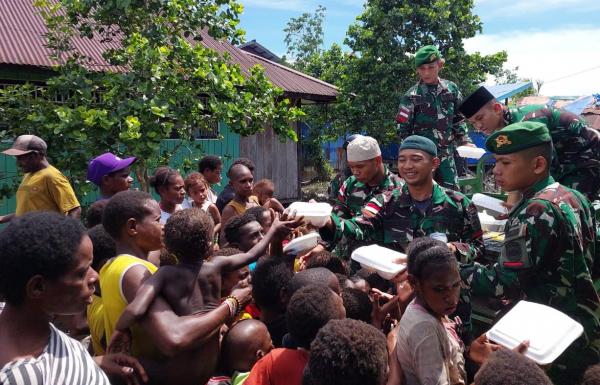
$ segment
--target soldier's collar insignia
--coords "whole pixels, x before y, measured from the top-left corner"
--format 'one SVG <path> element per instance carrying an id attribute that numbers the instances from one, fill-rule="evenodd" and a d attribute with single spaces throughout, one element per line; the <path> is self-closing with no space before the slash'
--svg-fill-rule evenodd
<path id="1" fill-rule="evenodd" d="M 500 135 L 495 139 L 496 143 L 498 149 L 499 148 L 505 145 L 509 145 L 512 144 L 512 141 L 510 141 L 507 135 Z"/>

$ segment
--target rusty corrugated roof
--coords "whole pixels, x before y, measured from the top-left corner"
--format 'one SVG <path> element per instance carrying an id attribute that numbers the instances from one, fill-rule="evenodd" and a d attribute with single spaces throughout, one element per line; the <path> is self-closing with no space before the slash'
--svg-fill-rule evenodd
<path id="1" fill-rule="evenodd" d="M 47 68 L 60 64 L 51 59 L 51 51 L 45 46 L 47 29 L 43 19 L 39 12 L 33 5 L 33 0 L 0 0 L 0 64 L 27 65 Z M 229 53 L 232 62 L 239 64 L 243 72 L 247 74 L 252 66 L 258 64 L 264 67 L 266 75 L 274 85 L 280 87 L 289 95 L 311 100 L 324 101 L 330 101 L 335 99 L 338 92 L 335 86 L 242 50 L 226 41 L 214 39 L 204 31 L 201 33 L 203 45 L 220 53 Z M 77 37 L 73 39 L 74 48 L 82 54 L 90 58 L 89 68 L 95 70 L 107 70 L 122 71 L 122 68 L 111 66 L 102 58 L 102 53 L 108 48 L 117 48 L 120 43 L 116 40 L 109 42 L 101 42 L 98 37 L 92 39 Z"/>

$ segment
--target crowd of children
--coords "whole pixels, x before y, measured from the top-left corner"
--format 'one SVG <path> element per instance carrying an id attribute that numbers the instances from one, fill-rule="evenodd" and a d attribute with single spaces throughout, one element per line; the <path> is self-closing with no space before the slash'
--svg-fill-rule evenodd
<path id="1" fill-rule="evenodd" d="M 88 208 L 85 218 L 86 230 L 77 220 L 54 213 L 36 212 L 16 217 L 0 234 L 0 295 L 5 304 L 0 316 L 0 384 L 126 384 L 289 385 L 367 385 L 552 384 L 542 369 L 521 354 L 527 347 L 525 343 L 515 353 L 492 343 L 484 335 L 471 341 L 461 337 L 456 320 L 449 319 L 458 306 L 461 283 L 457 259 L 446 243 L 425 236 L 412 241 L 407 250 L 407 272 L 388 281 L 337 256 L 326 243 L 295 253 L 283 253 L 283 248 L 292 238 L 316 230 L 275 198 L 275 184 L 266 178 L 254 184 L 255 165 L 248 159 L 237 159 L 228 170 L 229 184 L 218 197 L 213 186 L 221 181 L 222 161 L 211 155 L 200 161 L 199 170 L 184 177 L 177 170 L 160 166 L 149 180 L 160 200 L 147 193 L 132 190 L 129 169 L 135 158 L 123 162 L 105 154 L 91 162 L 93 180 L 100 188 L 102 197 Z M 597 367 L 587 371 L 583 384 L 599 384 Z M 100 167 L 104 158 L 112 162 L 121 168 Z"/>

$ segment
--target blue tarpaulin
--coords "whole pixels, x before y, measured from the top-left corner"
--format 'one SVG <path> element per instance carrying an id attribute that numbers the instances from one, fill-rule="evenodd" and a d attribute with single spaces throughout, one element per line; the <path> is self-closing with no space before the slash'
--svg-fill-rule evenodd
<path id="1" fill-rule="evenodd" d="M 585 96 L 577 99 L 571 103 L 567 105 L 563 106 L 563 109 L 578 115 L 582 114 L 585 108 L 593 104 L 595 100 L 593 96 Z"/>
<path id="2" fill-rule="evenodd" d="M 493 94 L 495 98 L 499 101 L 509 98 L 521 92 L 533 87 L 533 83 L 529 81 L 527 82 L 521 82 L 508 84 L 504 84 L 489 86 L 485 86 L 488 91 Z"/>

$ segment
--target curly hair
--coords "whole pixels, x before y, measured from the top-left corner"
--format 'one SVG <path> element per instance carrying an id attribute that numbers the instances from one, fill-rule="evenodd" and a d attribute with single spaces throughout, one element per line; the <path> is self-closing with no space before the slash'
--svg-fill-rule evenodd
<path id="1" fill-rule="evenodd" d="M 260 180 L 254 184 L 253 191 L 255 194 L 259 193 L 265 188 L 269 188 L 269 187 L 274 190 L 275 186 L 272 180 L 268 179 L 262 179 Z"/>
<path id="2" fill-rule="evenodd" d="M 102 218 L 104 209 L 108 203 L 108 199 L 103 199 L 93 203 L 87 210 L 86 217 L 86 227 L 91 228 L 102 223 Z"/>
<path id="3" fill-rule="evenodd" d="M 427 237 L 421 237 L 413 240 L 409 245 L 407 251 L 407 256 L 408 262 L 407 267 L 408 273 L 420 280 L 428 278 L 433 272 L 441 268 L 447 268 L 457 264 L 456 258 L 444 242 Z"/>
<path id="4" fill-rule="evenodd" d="M 180 176 L 180 173 L 176 170 L 172 168 L 165 166 L 161 166 L 155 170 L 154 175 L 150 177 L 149 182 L 150 186 L 154 188 L 155 192 L 160 195 L 159 191 L 161 187 L 165 187 L 170 185 L 173 177 Z"/>
<path id="5" fill-rule="evenodd" d="M 583 379 L 581 383 L 581 385 L 600 385 L 600 364 L 598 364 L 588 367 L 583 375 Z"/>
<path id="6" fill-rule="evenodd" d="M 374 327 L 363 322 L 349 319 L 330 320 L 318 333 L 310 348 L 310 357 L 304 372 L 303 385 L 381 385 L 387 377 L 388 354 L 384 335 Z"/>
<path id="7" fill-rule="evenodd" d="M 507 349 L 499 349 L 490 355 L 489 360 L 481 367 L 476 376 L 475 385 L 521 385 L 525 384 L 530 385 L 552 385 L 551 381 L 540 367 L 536 363 L 520 354 Z"/>
<path id="8" fill-rule="evenodd" d="M 214 252 L 212 256 L 230 256 L 238 254 L 241 254 L 242 252 L 240 249 L 232 247 L 225 247 Z"/>
<path id="9" fill-rule="evenodd" d="M 164 227 L 164 241 L 166 249 L 173 254 L 179 259 L 185 261 L 194 261 L 200 259 L 204 260 L 209 253 L 212 243 L 211 243 L 214 225 L 211 216 L 196 207 L 177 211 L 170 216 Z"/>
<path id="10" fill-rule="evenodd" d="M 220 157 L 213 155 L 208 155 L 206 156 L 205 156 L 199 161 L 198 166 L 198 171 L 201 173 L 208 169 L 208 170 L 213 171 L 220 167 L 223 163 Z"/>
<path id="11" fill-rule="evenodd" d="M 104 209 L 102 221 L 104 228 L 113 239 L 119 239 L 123 227 L 131 217 L 139 222 L 150 213 L 146 205 L 149 201 L 153 200 L 152 196 L 145 192 L 129 190 L 117 193 L 111 198 Z"/>
<path id="12" fill-rule="evenodd" d="M 260 222 L 261 216 L 265 213 L 270 213 L 268 209 L 262 206 L 255 206 L 245 210 L 247 211 L 243 214 L 246 215 L 250 215 L 254 216 L 257 221 Z"/>
<path id="13" fill-rule="evenodd" d="M 67 273 L 75 264 L 75 254 L 78 249 L 85 234 L 85 229 L 80 222 L 74 219 L 50 212 L 34 212 L 15 218 L 0 234 L 0 292 L 8 303 L 15 305 L 23 304 L 25 297 L 25 288 L 28 281 L 35 275 L 40 275 L 49 279 L 55 279 Z"/>
<path id="14" fill-rule="evenodd" d="M 311 285 L 319 285 L 328 288 L 330 283 L 334 278 L 337 282 L 337 276 L 326 268 L 320 267 L 303 270 L 295 274 L 288 284 L 287 289 L 290 296 L 302 288 Z"/>
<path id="15" fill-rule="evenodd" d="M 350 280 L 354 283 L 364 280 L 368 284 L 370 288 L 376 288 L 386 293 L 391 287 L 390 282 L 381 277 L 378 273 L 372 270 L 362 268 L 357 271 L 354 275 L 350 276 Z"/>
<path id="16" fill-rule="evenodd" d="M 312 255 L 310 259 L 307 262 L 306 267 L 307 269 L 319 267 L 323 267 L 327 269 L 336 274 L 348 274 L 347 270 L 342 261 L 338 258 L 332 253 L 326 250 L 322 250 Z"/>
<path id="17" fill-rule="evenodd" d="M 204 185 L 208 190 L 209 186 L 209 185 L 205 178 L 201 173 L 197 172 L 192 172 L 185 178 L 184 183 L 184 188 L 187 193 L 189 193 L 189 189 L 194 186 L 199 185 Z"/>
<path id="18" fill-rule="evenodd" d="M 114 257 L 116 254 L 116 245 L 114 239 L 107 233 L 102 224 L 99 224 L 89 229 L 88 234 L 92 242 L 93 248 L 93 255 L 92 268 L 97 271 L 101 268 L 102 264 L 107 260 Z"/>
<path id="19" fill-rule="evenodd" d="M 370 324 L 372 320 L 372 312 L 373 306 L 369 297 L 369 295 L 361 290 L 354 288 L 347 288 L 343 290 L 342 295 L 347 318 L 353 319 L 365 322 Z"/>
<path id="20" fill-rule="evenodd" d="M 293 294 L 289 302 L 286 313 L 286 323 L 290 334 L 300 347 L 308 348 L 320 329 L 331 320 L 340 318 L 340 314 L 335 307 L 335 298 L 337 295 L 326 286 L 318 285 L 310 285 L 301 288 Z"/>
<path id="21" fill-rule="evenodd" d="M 257 222 L 256 216 L 252 215 L 248 215 L 244 214 L 244 215 L 231 218 L 225 225 L 224 230 L 224 234 L 227 242 L 231 244 L 239 244 L 241 241 L 241 228 L 251 222 Z"/>
<path id="22" fill-rule="evenodd" d="M 293 271 L 284 261 L 274 258 L 266 258 L 260 260 L 251 274 L 252 286 L 252 295 L 255 302 L 260 309 L 271 309 L 276 310 L 280 305 L 281 292 L 285 290 L 287 285 L 294 275 Z"/>

